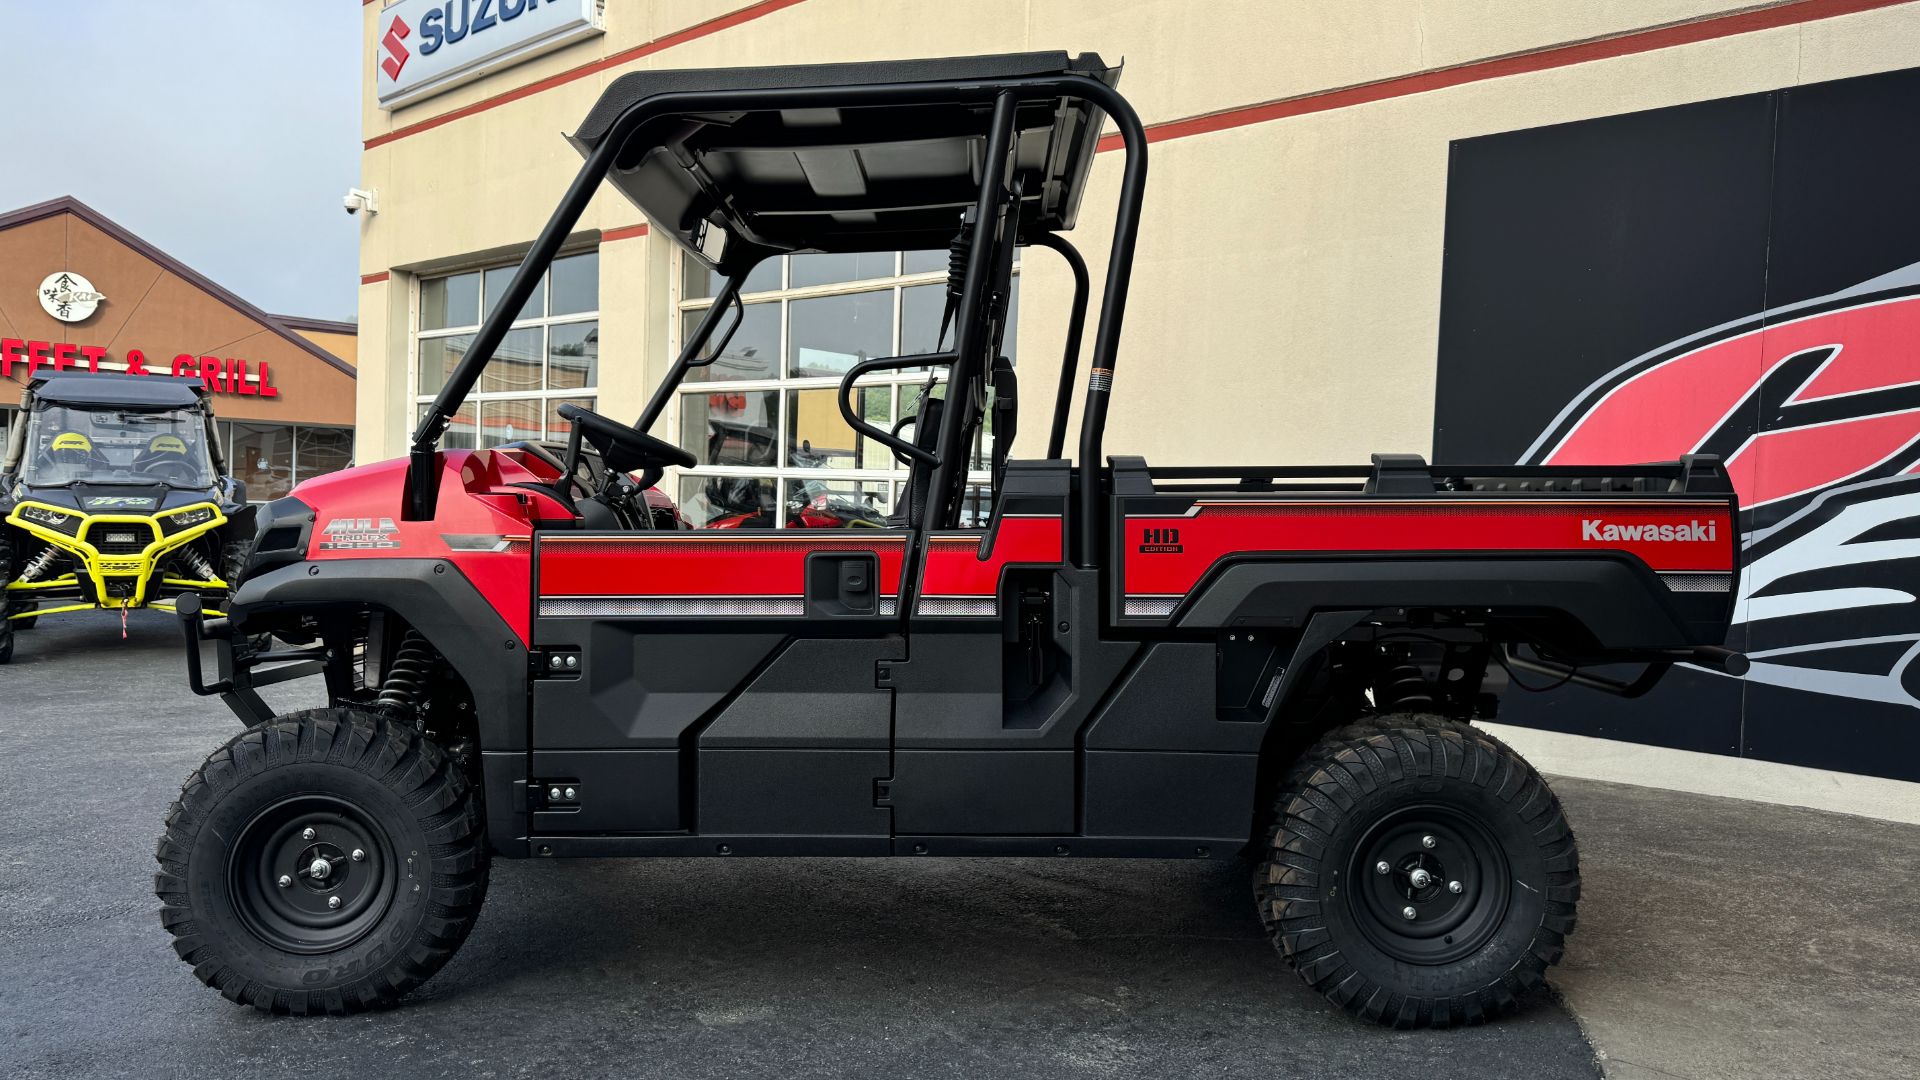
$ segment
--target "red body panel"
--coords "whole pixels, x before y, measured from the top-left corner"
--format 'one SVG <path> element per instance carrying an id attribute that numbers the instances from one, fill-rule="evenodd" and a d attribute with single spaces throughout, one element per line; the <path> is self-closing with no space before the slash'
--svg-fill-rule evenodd
<path id="1" fill-rule="evenodd" d="M 1429 499 L 1280 500 L 1201 502 L 1186 516 L 1128 516 L 1124 524 L 1125 592 L 1131 595 L 1178 595 L 1188 593 L 1216 563 L 1231 555 L 1247 553 L 1458 553 L 1619 551 L 1639 559 L 1657 572 L 1731 573 L 1738 539 L 1726 502 L 1598 500 L 1565 500 L 1539 495 L 1525 500 Z"/>
<path id="2" fill-rule="evenodd" d="M 1016 564 L 1058 564 L 1063 561 L 1062 521 L 1058 516 L 1006 517 L 1000 520 L 994 546 L 986 561 L 977 556 L 983 537 L 978 534 L 932 536 L 922 577 L 922 596 L 952 596 L 995 597 L 1005 567 Z"/>
<path id="3" fill-rule="evenodd" d="M 798 529 L 790 532 L 748 531 L 666 533 L 625 537 L 544 536 L 539 550 L 541 596 L 801 597 L 803 593 L 807 556 L 818 551 L 873 551 L 879 558 L 878 590 L 883 594 L 897 592 L 906 542 L 905 535 L 868 531 L 829 536 Z"/>
<path id="4" fill-rule="evenodd" d="M 407 461 L 391 460 L 327 475 L 299 484 L 293 494 L 317 512 L 307 557 L 315 561 L 376 558 L 443 558 L 467 578 L 525 644 L 530 641 L 530 546 L 533 518 L 544 497 L 507 486 L 542 479 L 516 456 L 488 451 L 448 450 L 442 454 L 442 474 L 435 518 L 427 521 L 401 521 Z M 329 538 L 329 526 L 351 521 L 356 538 L 349 547 Z M 457 537 L 468 547 L 484 546 L 483 538 L 492 538 L 502 550 L 457 550 L 446 538 Z"/>

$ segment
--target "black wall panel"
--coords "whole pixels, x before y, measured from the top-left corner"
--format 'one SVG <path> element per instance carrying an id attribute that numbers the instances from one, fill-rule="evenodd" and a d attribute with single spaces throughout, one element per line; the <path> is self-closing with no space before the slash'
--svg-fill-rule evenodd
<path id="1" fill-rule="evenodd" d="M 1435 418 L 1434 459 L 1450 464 L 1645 461 L 1697 449 L 1729 457 L 1742 493 L 1747 589 L 1729 645 L 1750 652 L 1755 669 L 1742 681 L 1681 668 L 1648 698 L 1627 702 L 1579 690 L 1509 694 L 1502 720 L 1552 729 L 1920 780 L 1920 198 L 1920 68 L 1456 142 L 1451 152 Z M 1622 414 L 1661 415 L 1672 397 L 1733 400 L 1696 430 L 1622 422 Z M 1560 442 L 1574 432 L 1613 431 L 1603 453 L 1574 457 Z M 1685 376 L 1655 396 L 1636 378 L 1653 371 Z"/>

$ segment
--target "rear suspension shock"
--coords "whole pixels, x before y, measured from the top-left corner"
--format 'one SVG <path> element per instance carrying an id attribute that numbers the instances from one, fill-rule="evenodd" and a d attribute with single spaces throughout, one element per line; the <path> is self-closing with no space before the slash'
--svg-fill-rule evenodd
<path id="1" fill-rule="evenodd" d="M 1432 689 L 1419 666 L 1409 662 L 1404 662 L 1389 670 L 1381 685 L 1379 695 L 1381 708 L 1402 711 L 1431 710 L 1434 706 Z"/>

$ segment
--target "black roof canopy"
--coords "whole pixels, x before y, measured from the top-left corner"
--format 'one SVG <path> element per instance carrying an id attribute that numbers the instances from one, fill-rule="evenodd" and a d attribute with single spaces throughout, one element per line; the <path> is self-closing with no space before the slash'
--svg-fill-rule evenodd
<path id="1" fill-rule="evenodd" d="M 165 375 L 135 376 L 100 373 L 76 374 L 37 377 L 27 385 L 36 403 L 76 406 L 105 406 L 140 409 L 160 409 L 198 406 L 207 394 L 202 383 Z"/>
<path id="2" fill-rule="evenodd" d="M 643 211 L 651 223 L 705 262 L 713 252 L 709 226 L 725 229 L 716 265 L 734 275 L 770 254 L 808 250 L 835 252 L 944 248 L 977 195 L 993 103 L 988 84 L 1079 76 L 1114 86 L 1120 72 L 1092 54 L 1045 52 L 869 63 L 633 72 L 610 83 L 571 140 L 584 156 L 599 148 L 628 109 L 664 95 L 688 95 L 688 105 L 637 131 L 619 151 L 608 179 Z M 1104 117 L 1085 100 L 1028 89 L 1016 115 L 1015 183 L 1023 194 L 1021 237 L 1071 229 Z M 713 96 L 742 98 L 739 108 L 706 108 Z"/>

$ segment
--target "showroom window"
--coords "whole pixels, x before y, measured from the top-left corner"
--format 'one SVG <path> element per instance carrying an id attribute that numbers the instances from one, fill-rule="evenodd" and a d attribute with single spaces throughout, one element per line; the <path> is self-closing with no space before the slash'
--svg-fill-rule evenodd
<path id="1" fill-rule="evenodd" d="M 862 359 L 936 351 L 945 301 L 947 252 L 941 250 L 850 254 L 801 254 L 767 260 L 754 270 L 742 287 L 743 319 L 722 354 L 711 366 L 691 370 L 679 393 L 677 440 L 699 463 L 680 473 L 674 495 L 684 516 L 696 526 L 741 527 L 859 526 L 885 523 L 909 476 L 887 448 L 870 438 L 857 437 L 838 412 L 837 389 L 842 374 Z M 929 378 L 923 370 L 881 373 L 862 380 L 855 399 L 865 420 L 885 430 L 914 412 Z M 708 310 L 722 278 L 683 257 L 676 346 Z M 987 485 L 993 433 L 985 429 L 975 443 L 964 524 L 982 523 L 991 509 Z M 1018 304 L 1018 277 L 1014 278 L 1003 352 L 1014 360 Z M 944 395 L 942 370 L 932 393 Z"/>
<path id="2" fill-rule="evenodd" d="M 348 467 L 352 462 L 354 433 L 351 428 L 219 421 L 218 426 L 230 473 L 246 485 L 248 502 L 261 503 L 284 497 L 301 481 Z"/>
<path id="3" fill-rule="evenodd" d="M 598 310 L 599 276 L 597 251 L 557 258 L 520 311 L 481 377 L 450 423 L 441 445 L 452 448 L 481 448 L 527 439 L 566 439 L 568 426 L 555 412 L 566 402 L 592 409 L 597 391 L 599 335 Z M 481 321 L 496 308 L 517 267 L 509 265 L 420 280 L 411 353 L 417 420 L 475 340 Z"/>

